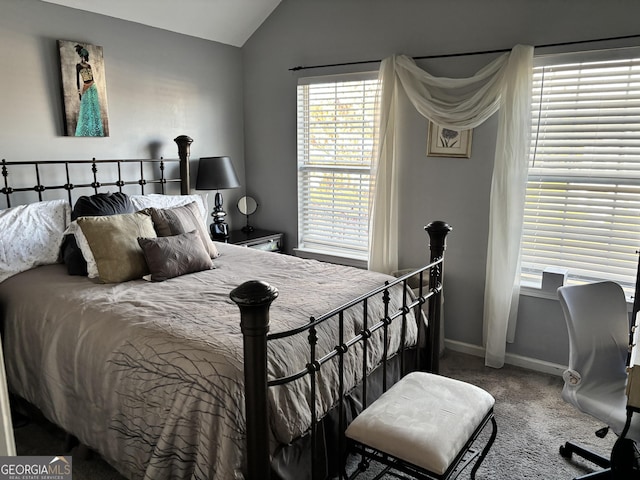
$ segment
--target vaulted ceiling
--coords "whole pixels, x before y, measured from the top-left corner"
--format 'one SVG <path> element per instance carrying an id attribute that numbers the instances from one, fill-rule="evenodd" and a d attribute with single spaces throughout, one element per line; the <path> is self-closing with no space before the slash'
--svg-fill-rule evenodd
<path id="1" fill-rule="evenodd" d="M 218 42 L 234 46 L 241 47 L 282 0 L 115 0 L 41 0 L 47 2 L 117 18 Z"/>

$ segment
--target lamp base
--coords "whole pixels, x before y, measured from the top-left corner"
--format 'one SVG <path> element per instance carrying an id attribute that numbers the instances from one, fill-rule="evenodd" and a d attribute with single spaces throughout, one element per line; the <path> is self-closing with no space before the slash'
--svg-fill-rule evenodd
<path id="1" fill-rule="evenodd" d="M 212 223 L 210 226 L 210 230 L 212 239 L 217 240 L 221 240 L 223 241 L 229 238 L 229 229 L 228 224 L 224 223 Z"/>

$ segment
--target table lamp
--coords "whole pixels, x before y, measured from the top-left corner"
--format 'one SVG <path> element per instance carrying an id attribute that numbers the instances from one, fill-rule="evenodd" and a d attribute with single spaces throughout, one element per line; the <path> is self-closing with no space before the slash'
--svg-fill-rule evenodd
<path id="1" fill-rule="evenodd" d="M 218 190 L 236 188 L 240 186 L 237 176 L 230 158 L 227 156 L 219 156 L 215 157 L 200 157 L 195 190 L 217 190 L 214 202 L 214 208 L 212 213 L 213 221 L 210 227 L 211 231 L 211 235 L 213 239 L 224 240 L 229 237 L 229 230 L 228 225 L 225 221 L 226 213 L 223 209 L 223 196 Z"/>

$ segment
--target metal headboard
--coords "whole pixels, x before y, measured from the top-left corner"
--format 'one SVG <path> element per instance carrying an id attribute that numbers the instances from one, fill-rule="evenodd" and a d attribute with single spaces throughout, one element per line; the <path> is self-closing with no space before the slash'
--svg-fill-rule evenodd
<path id="1" fill-rule="evenodd" d="M 94 158 L 90 160 L 18 161 L 1 160 L 1 171 L 4 185 L 0 191 L 5 197 L 7 208 L 11 207 L 11 195 L 20 192 L 37 192 L 39 202 L 43 200 L 43 192 L 47 190 L 66 190 L 69 202 L 73 206 L 73 199 L 72 190 L 79 188 L 93 188 L 96 194 L 100 188 L 109 187 L 117 187 L 120 192 L 125 185 L 139 185 L 141 194 L 145 194 L 145 186 L 155 184 L 160 186 L 161 193 L 165 194 L 165 186 L 169 183 L 179 183 L 181 194 L 187 194 L 190 190 L 189 163 L 190 145 L 193 141 L 189 136 L 182 135 L 174 139 L 178 146 L 179 159 L 136 159 L 98 160 Z M 10 183 L 10 176 L 13 166 L 33 166 L 36 180 L 35 186 L 29 187 L 13 187 Z M 48 168 L 54 166 L 64 167 L 64 176 L 66 180 L 64 184 L 45 184 L 42 179 L 42 167 Z M 74 165 L 91 165 L 92 182 L 75 184 L 71 182 L 70 167 Z M 134 179 L 123 179 L 123 165 L 139 165 L 139 177 Z M 179 178 L 165 178 L 166 163 L 179 163 Z M 107 180 L 103 180 L 102 170 L 108 165 L 115 165 L 118 173 Z M 145 171 L 145 166 L 154 166 L 152 175 Z"/>

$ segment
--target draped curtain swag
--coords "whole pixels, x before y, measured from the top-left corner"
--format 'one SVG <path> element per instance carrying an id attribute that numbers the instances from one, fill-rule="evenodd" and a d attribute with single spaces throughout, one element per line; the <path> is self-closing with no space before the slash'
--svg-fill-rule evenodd
<path id="1" fill-rule="evenodd" d="M 402 89 L 419 113 L 439 125 L 457 130 L 477 127 L 497 111 L 500 111 L 490 199 L 490 219 L 485 292 L 483 341 L 486 349 L 485 365 L 498 368 L 503 366 L 508 334 L 513 335 L 515 321 L 510 321 L 510 310 L 515 320 L 519 290 L 519 256 L 528 163 L 533 46 L 516 45 L 511 51 L 500 56 L 468 79 L 435 77 L 419 68 L 411 58 L 403 55 L 395 55 L 382 61 L 379 73 L 380 88 L 378 102 L 379 113 L 378 148 L 371 164 L 375 186 L 371 210 L 369 269 L 389 273 L 398 268 L 398 167 L 401 160 L 397 154 L 398 141 L 397 120 L 398 95 Z"/>

